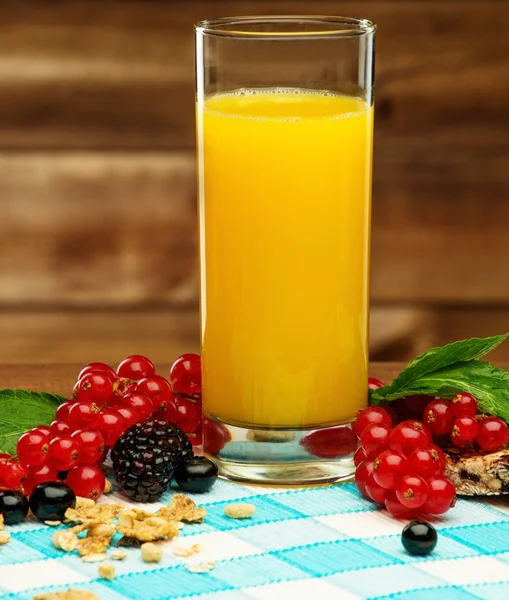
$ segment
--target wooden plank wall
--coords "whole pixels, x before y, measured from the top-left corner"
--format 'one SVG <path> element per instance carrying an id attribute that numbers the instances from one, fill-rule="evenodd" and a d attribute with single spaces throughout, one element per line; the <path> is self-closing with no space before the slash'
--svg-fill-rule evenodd
<path id="1" fill-rule="evenodd" d="M 168 362 L 176 353 L 198 347 L 192 24 L 201 18 L 235 14 L 289 14 L 294 12 L 333 14 L 339 9 L 335 0 L 137 0 L 4 0 L 0 5 L 0 338 L 0 362 L 115 360 L 130 352 L 148 352 L 157 361 Z M 509 221 L 509 39 L 502 26 L 509 18 L 509 3 L 504 0 L 359 0 L 340 3 L 342 14 L 367 16 L 378 23 L 372 265 L 373 357 L 399 360 L 429 345 L 456 338 L 509 330 L 508 225 Z M 498 354 L 500 359 L 509 359 L 509 349 Z"/>

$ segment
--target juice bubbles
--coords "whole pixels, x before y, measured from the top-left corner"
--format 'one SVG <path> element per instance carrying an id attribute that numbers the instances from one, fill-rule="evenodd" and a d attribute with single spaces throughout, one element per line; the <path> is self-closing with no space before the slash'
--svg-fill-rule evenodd
<path id="1" fill-rule="evenodd" d="M 204 412 L 225 422 L 245 427 L 255 426 L 298 428 L 331 424 L 349 420 L 367 403 L 369 243 L 373 109 L 361 99 L 329 93 L 292 89 L 262 89 L 210 96 L 198 109 L 198 132 L 200 160 L 200 238 L 202 270 L 201 301 L 203 396 Z"/>

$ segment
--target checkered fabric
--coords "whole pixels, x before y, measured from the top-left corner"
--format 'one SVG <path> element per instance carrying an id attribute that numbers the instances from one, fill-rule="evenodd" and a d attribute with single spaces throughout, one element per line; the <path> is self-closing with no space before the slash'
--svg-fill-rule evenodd
<path id="1" fill-rule="evenodd" d="M 128 559 L 114 562 L 118 576 L 111 581 L 98 578 L 98 563 L 83 563 L 76 553 L 66 554 L 52 546 L 51 537 L 55 529 L 33 521 L 10 527 L 11 542 L 0 547 L 0 600 L 15 598 L 30 600 L 37 593 L 63 590 L 70 587 L 92 591 L 104 600 L 153 600 L 198 598 L 202 600 L 278 600 L 316 597 L 320 600 L 396 599 L 403 600 L 492 600 L 509 598 L 509 510 L 505 508 L 503 499 L 492 501 L 460 500 L 448 515 L 434 520 L 439 536 L 437 548 L 428 557 L 412 557 L 405 552 L 399 539 L 404 522 L 393 519 L 360 496 L 353 484 L 290 490 L 260 488 L 219 481 L 210 493 L 195 497 L 198 503 L 207 507 L 208 513 L 204 523 L 185 526 L 178 538 L 162 544 L 164 554 L 160 564 L 143 563 L 139 549 L 128 549 Z M 235 520 L 225 517 L 223 508 L 230 502 L 248 501 L 256 506 L 256 515 L 250 519 Z M 192 558 L 179 558 L 172 553 L 173 547 L 190 545 L 198 542 L 204 549 Z M 186 569 L 185 562 L 215 561 L 216 565 L 209 573 L 193 573 Z M 114 492 L 107 501 L 119 501 L 120 497 Z M 171 501 L 169 493 L 161 501 Z M 155 511 L 159 504 L 150 506 Z"/>

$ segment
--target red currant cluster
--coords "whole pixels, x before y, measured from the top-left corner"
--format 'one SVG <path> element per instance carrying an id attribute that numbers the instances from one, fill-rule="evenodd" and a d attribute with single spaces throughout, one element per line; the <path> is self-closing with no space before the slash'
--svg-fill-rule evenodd
<path id="1" fill-rule="evenodd" d="M 64 481 L 79 496 L 97 499 L 105 488 L 105 478 L 100 466 L 108 451 L 124 431 L 132 425 L 145 420 L 151 415 L 175 423 L 187 434 L 194 446 L 202 443 L 201 392 L 201 361 L 197 354 L 183 354 L 171 366 L 169 381 L 156 373 L 153 363 L 147 357 L 136 355 L 125 358 L 115 370 L 101 362 L 90 363 L 79 374 L 73 392 L 73 398 L 61 404 L 56 411 L 55 420 L 48 426 L 39 426 L 21 435 L 17 443 L 17 457 L 0 454 L 0 487 L 16 490 L 21 489 L 28 496 L 37 484 L 50 481 Z"/>
<path id="2" fill-rule="evenodd" d="M 431 400 L 423 410 L 423 419 L 439 444 L 443 447 L 451 444 L 462 449 L 475 449 L 479 448 L 484 451 L 493 452 L 505 446 L 509 440 L 509 428 L 505 421 L 498 417 L 478 415 L 478 405 L 476 400 L 470 393 L 459 393 L 451 401 L 440 399 Z"/>
<path id="3" fill-rule="evenodd" d="M 425 424 L 416 420 L 406 420 L 393 427 L 393 421 L 388 411 L 379 407 L 370 407 L 359 411 L 353 427 L 360 441 L 360 446 L 353 457 L 356 467 L 355 479 L 357 487 L 364 496 L 384 506 L 391 515 L 397 518 L 413 518 L 418 512 L 437 515 L 444 513 L 454 505 L 456 497 L 455 487 L 448 478 L 444 476 L 445 456 L 441 449 L 433 443 L 432 434 Z"/>

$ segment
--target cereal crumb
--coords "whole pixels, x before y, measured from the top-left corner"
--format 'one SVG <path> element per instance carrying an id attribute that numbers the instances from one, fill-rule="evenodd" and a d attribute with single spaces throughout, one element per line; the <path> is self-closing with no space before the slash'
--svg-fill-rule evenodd
<path id="1" fill-rule="evenodd" d="M 91 592 L 84 590 L 80 590 L 71 589 L 63 591 L 38 594 L 33 597 L 33 600 L 100 600 L 100 598 L 96 595 Z"/>
<path id="2" fill-rule="evenodd" d="M 196 507 L 195 502 L 190 498 L 182 494 L 174 494 L 172 497 L 172 502 L 166 506 L 160 508 L 157 512 L 158 515 L 170 521 L 177 522 L 182 521 L 190 523 L 193 522 L 202 522 L 207 513 L 205 507 Z"/>
<path id="3" fill-rule="evenodd" d="M 142 559 L 146 562 L 158 562 L 161 560 L 163 553 L 161 548 L 155 544 L 150 542 L 142 544 L 141 551 Z"/>
<path id="4" fill-rule="evenodd" d="M 233 503 L 225 506 L 224 511 L 225 515 L 230 518 L 237 519 L 241 519 L 248 518 L 252 517 L 255 513 L 256 509 L 254 505 L 249 503 Z"/>
<path id="5" fill-rule="evenodd" d="M 128 556 L 126 552 L 117 549 L 110 551 L 110 555 L 111 559 L 116 560 L 124 560 Z"/>
<path id="6" fill-rule="evenodd" d="M 103 493 L 106 494 L 110 493 L 112 490 L 112 485 L 108 478 L 106 478 L 105 483 L 105 485 Z"/>
<path id="7" fill-rule="evenodd" d="M 75 509 L 69 508 L 66 510 L 65 517 L 71 522 L 87 525 L 87 528 L 94 526 L 100 523 L 112 523 L 114 520 L 125 507 L 121 504 L 103 504 L 95 505 L 93 501 L 89 499 L 81 499 L 93 504 L 82 504 L 77 502 Z"/>
<path id="8" fill-rule="evenodd" d="M 173 553 L 175 556 L 187 558 L 202 551 L 202 546 L 198 544 L 194 544 L 188 547 L 176 547 L 173 549 Z"/>
<path id="9" fill-rule="evenodd" d="M 83 508 L 96 506 L 95 505 L 95 503 L 93 499 L 78 496 L 76 499 L 76 507 L 75 505 L 76 510 L 79 510 Z"/>
<path id="10" fill-rule="evenodd" d="M 70 552 L 76 549 L 78 543 L 78 539 L 76 535 L 72 532 L 68 531 L 57 531 L 53 534 L 52 539 L 53 545 L 57 548 L 64 550 L 66 552 Z"/>
<path id="11" fill-rule="evenodd" d="M 7 532 L 4 531 L 0 532 L 0 545 L 3 545 L 8 543 L 10 539 L 10 534 Z"/>
<path id="12" fill-rule="evenodd" d="M 116 529 L 114 524 L 102 523 L 103 524 L 98 524 L 91 527 L 87 532 L 87 537 L 112 537 L 115 533 Z"/>
<path id="13" fill-rule="evenodd" d="M 185 565 L 187 570 L 191 572 L 198 573 L 204 573 L 208 572 L 214 568 L 215 566 L 215 562 L 210 562 L 200 563 L 196 564 L 188 563 Z"/>
<path id="14" fill-rule="evenodd" d="M 0 531 L 4 529 L 5 525 L 4 527 L 4 518 L 2 514 L 0 512 Z"/>
<path id="15" fill-rule="evenodd" d="M 56 527 L 62 524 L 62 522 L 57 520 L 53 521 L 52 520 L 43 521 L 45 522 L 43 523 L 51 527 Z"/>
<path id="16" fill-rule="evenodd" d="M 107 555 L 104 553 L 95 553 L 97 554 L 92 554 L 84 556 L 82 556 L 82 561 L 88 563 L 101 562 L 107 559 Z"/>
<path id="17" fill-rule="evenodd" d="M 143 542 L 149 542 L 164 538 L 172 539 L 178 535 L 179 531 L 175 522 L 162 517 L 161 515 L 149 513 L 140 509 L 126 509 L 121 512 L 116 527 L 117 531 L 129 538 L 135 538 Z"/>
<path id="18" fill-rule="evenodd" d="M 98 565 L 98 573 L 100 577 L 104 579 L 113 580 L 116 576 L 115 566 L 111 563 L 105 562 Z"/>
<path id="19" fill-rule="evenodd" d="M 81 538 L 78 540 L 77 547 L 78 552 L 82 557 L 87 556 L 104 553 L 108 548 L 111 542 L 111 536 L 93 536 L 91 537 Z"/>

